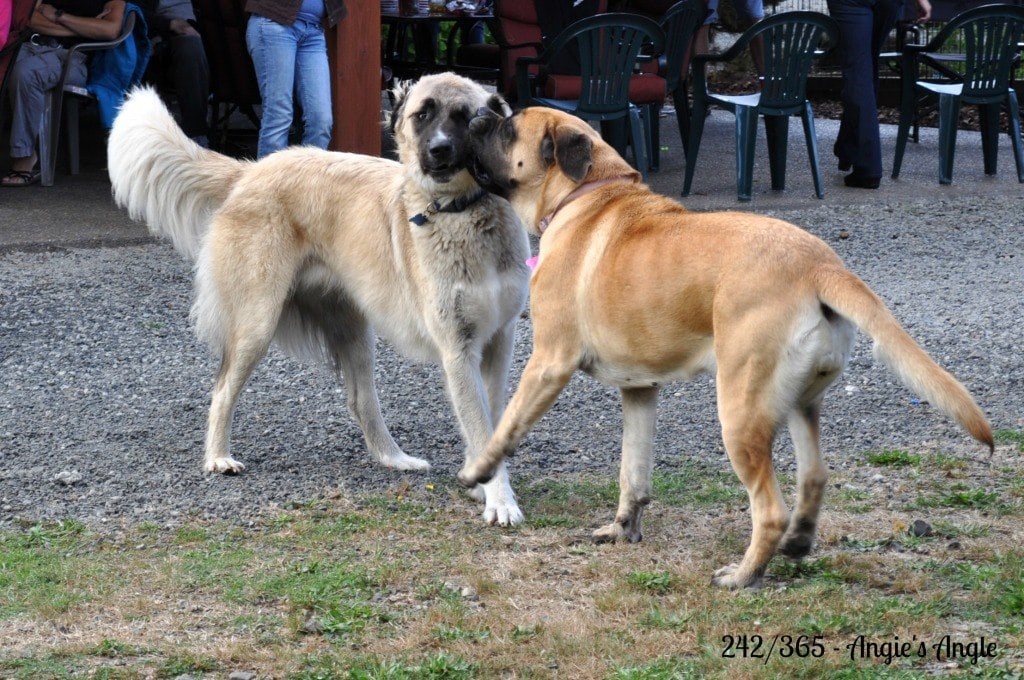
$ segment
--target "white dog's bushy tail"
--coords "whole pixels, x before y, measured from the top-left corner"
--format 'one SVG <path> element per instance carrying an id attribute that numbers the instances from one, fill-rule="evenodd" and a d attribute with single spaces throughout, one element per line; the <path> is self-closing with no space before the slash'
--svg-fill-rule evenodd
<path id="1" fill-rule="evenodd" d="M 958 422 L 975 438 L 993 449 L 994 443 L 991 426 L 971 395 L 959 381 L 938 365 L 902 327 L 883 303 L 864 282 L 851 273 L 839 268 L 823 267 L 816 272 L 818 295 L 822 302 L 851 321 L 874 340 L 876 355 L 890 367 L 907 387 Z"/>
<path id="2" fill-rule="evenodd" d="M 108 164 L 114 201 L 126 209 L 131 217 L 145 222 L 151 233 L 170 239 L 177 250 L 190 259 L 195 259 L 213 212 L 223 203 L 244 166 L 242 162 L 203 148 L 185 136 L 153 88 L 141 87 L 130 92 L 116 118 L 108 140 Z"/>

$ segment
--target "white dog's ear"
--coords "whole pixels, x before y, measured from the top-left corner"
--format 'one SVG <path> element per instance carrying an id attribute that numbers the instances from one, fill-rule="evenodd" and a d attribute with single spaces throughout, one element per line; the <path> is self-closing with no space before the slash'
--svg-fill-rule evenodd
<path id="1" fill-rule="evenodd" d="M 392 105 L 390 113 L 386 117 L 384 122 L 386 127 L 391 134 L 394 134 L 398 123 L 401 119 L 402 112 L 407 96 L 415 81 L 407 80 L 396 80 L 394 86 L 390 92 L 390 97 Z"/>
<path id="2" fill-rule="evenodd" d="M 503 117 L 509 117 L 512 113 L 511 108 L 502 96 L 498 94 L 492 94 L 488 99 L 487 104 L 487 108 L 497 114 Z"/>
<path id="3" fill-rule="evenodd" d="M 562 172 L 575 182 L 581 182 L 588 174 L 592 165 L 592 156 L 593 142 L 588 136 L 576 130 L 564 128 L 555 129 L 554 134 L 546 136 L 542 142 L 542 155 L 548 163 L 556 163 Z"/>

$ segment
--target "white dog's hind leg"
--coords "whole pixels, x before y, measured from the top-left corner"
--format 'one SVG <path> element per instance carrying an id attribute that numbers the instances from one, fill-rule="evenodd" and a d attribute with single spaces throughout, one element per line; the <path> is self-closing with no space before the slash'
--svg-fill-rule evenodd
<path id="1" fill-rule="evenodd" d="M 240 392 L 255 367 L 265 354 L 269 346 L 272 329 L 268 330 L 250 329 L 252 333 L 230 340 L 224 352 L 220 369 L 211 400 L 205 444 L 204 471 L 219 473 L 240 473 L 245 465 L 229 456 L 229 444 L 232 414 Z"/>
<path id="2" fill-rule="evenodd" d="M 641 521 L 644 509 L 650 503 L 653 461 L 652 450 L 655 430 L 658 387 L 635 389 L 621 389 L 623 408 L 623 431 L 622 454 L 620 469 L 620 499 L 615 519 L 612 523 L 593 532 L 593 539 L 597 542 L 611 542 L 623 540 L 633 543 L 642 540 Z"/>
<path id="3" fill-rule="evenodd" d="M 373 370 L 375 354 L 373 334 L 367 329 L 361 333 L 355 334 L 342 345 L 335 348 L 346 385 L 349 409 L 363 433 L 367 449 L 382 466 L 398 470 L 419 471 L 429 470 L 431 464 L 426 460 L 410 456 L 403 452 L 390 434 L 384 421 L 373 379 Z"/>

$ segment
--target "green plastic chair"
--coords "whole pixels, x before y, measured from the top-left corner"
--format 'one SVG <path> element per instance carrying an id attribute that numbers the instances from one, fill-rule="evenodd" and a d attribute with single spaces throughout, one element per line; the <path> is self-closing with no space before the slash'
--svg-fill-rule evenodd
<path id="1" fill-rule="evenodd" d="M 1016 93 L 1010 86 L 1011 73 L 1024 27 L 1024 7 L 1009 5 L 986 5 L 963 12 L 955 17 L 925 45 L 905 45 L 902 57 L 902 84 L 900 114 L 892 177 L 898 178 L 910 129 L 916 118 L 919 92 L 939 97 L 939 183 L 951 184 L 959 111 L 963 104 L 977 105 L 980 113 L 984 170 L 987 175 L 996 174 L 1000 107 L 1005 103 L 1009 112 L 1009 127 L 1019 182 L 1024 183 L 1024 144 L 1022 144 L 1020 114 Z M 936 63 L 933 54 L 943 54 L 946 43 L 959 38 L 963 42 L 963 70 L 952 72 L 948 68 L 942 69 L 948 77 L 924 80 L 918 78 L 922 64 Z"/>
<path id="2" fill-rule="evenodd" d="M 806 96 L 806 82 L 813 60 L 826 54 L 822 46 L 832 47 L 838 43 L 838 27 L 832 18 L 822 13 L 807 11 L 791 11 L 771 15 L 748 28 L 727 51 L 719 55 L 703 54 L 693 56 L 693 103 L 682 196 L 689 196 L 708 106 L 712 104 L 733 112 L 736 117 L 736 164 L 738 201 L 750 201 L 752 192 L 753 166 L 758 116 L 764 116 L 769 158 L 772 190 L 785 189 L 785 178 L 789 117 L 799 115 L 802 119 L 816 196 L 824 198 L 823 182 L 818 160 L 817 142 L 811 106 Z M 707 62 L 728 62 L 743 54 L 751 40 L 758 35 L 764 36 L 764 72 L 761 92 L 742 95 L 715 94 L 708 91 L 705 70 Z"/>
<path id="3" fill-rule="evenodd" d="M 681 138 L 682 147 L 685 155 L 689 143 L 690 115 L 687 87 L 689 80 L 689 69 L 686 59 L 696 33 L 703 23 L 709 12 L 704 0 L 681 0 L 670 7 L 659 21 L 666 37 L 663 74 L 666 81 L 666 90 L 672 98 Z M 658 169 L 660 162 L 660 135 L 656 112 L 649 112 L 654 120 L 644 120 L 648 125 L 651 136 L 651 165 L 654 170 Z"/>
<path id="4" fill-rule="evenodd" d="M 647 141 L 640 109 L 629 101 L 629 86 L 641 48 L 645 48 L 655 55 L 664 48 L 665 37 L 659 25 L 650 18 L 628 13 L 605 13 L 578 20 L 559 33 L 547 48 L 535 57 L 520 57 L 516 63 L 518 102 L 523 106 L 538 105 L 566 111 L 588 121 L 610 122 L 628 120 L 629 139 L 634 151 L 634 164 L 645 179 L 648 170 Z M 529 74 L 531 65 L 546 65 L 562 51 L 577 49 L 580 65 L 580 95 L 578 99 L 558 99 L 532 94 Z"/>

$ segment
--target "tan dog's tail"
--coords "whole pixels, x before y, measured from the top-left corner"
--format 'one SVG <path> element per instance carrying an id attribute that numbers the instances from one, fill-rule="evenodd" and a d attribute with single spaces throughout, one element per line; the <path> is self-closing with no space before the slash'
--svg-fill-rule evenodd
<path id="1" fill-rule="evenodd" d="M 194 260 L 197 254 L 212 215 L 224 201 L 244 167 L 244 163 L 203 148 L 193 142 L 180 129 L 153 88 L 135 88 L 127 97 L 116 118 L 108 140 L 108 164 L 114 200 L 120 207 L 125 207 L 132 218 L 145 222 L 153 234 L 169 238 L 180 253 Z"/>
<path id="2" fill-rule="evenodd" d="M 939 365 L 910 337 L 875 293 L 860 279 L 846 270 L 836 267 L 823 267 L 816 272 L 817 289 L 820 301 L 851 321 L 875 341 L 875 355 L 886 363 L 906 386 L 958 422 L 975 438 L 993 449 L 994 442 L 990 424 L 965 387 Z"/>

